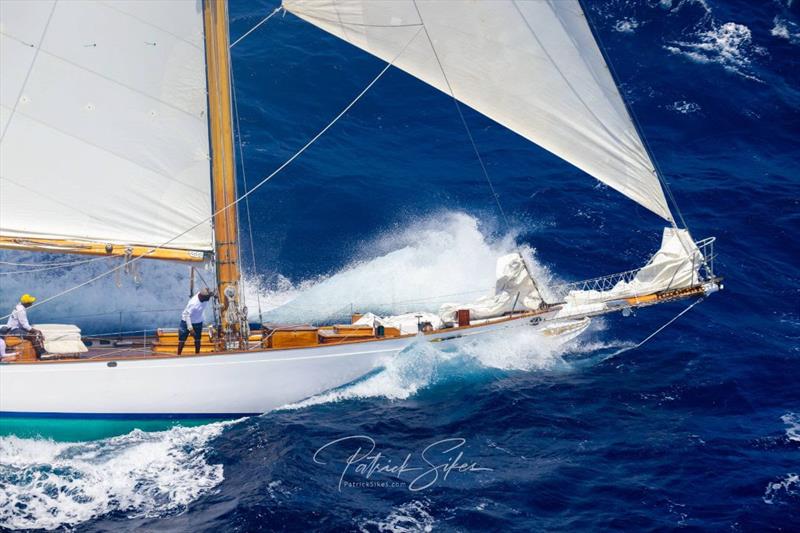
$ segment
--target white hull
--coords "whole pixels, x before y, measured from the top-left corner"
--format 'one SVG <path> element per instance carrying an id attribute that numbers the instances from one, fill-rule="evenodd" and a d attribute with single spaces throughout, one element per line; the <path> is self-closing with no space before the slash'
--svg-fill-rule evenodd
<path id="1" fill-rule="evenodd" d="M 215 355 L 91 362 L 87 361 L 0 365 L 0 413 L 72 415 L 233 415 L 260 414 L 346 384 L 380 367 L 415 341 L 417 337 L 404 337 L 369 342 L 291 349 Z M 444 331 L 424 336 L 425 341 L 445 341 L 452 338 L 495 332 L 516 327 L 531 326 L 529 316 L 460 330 Z M 574 338 L 588 326 L 588 320 L 571 322 L 571 326 L 557 334 L 564 339 Z"/>

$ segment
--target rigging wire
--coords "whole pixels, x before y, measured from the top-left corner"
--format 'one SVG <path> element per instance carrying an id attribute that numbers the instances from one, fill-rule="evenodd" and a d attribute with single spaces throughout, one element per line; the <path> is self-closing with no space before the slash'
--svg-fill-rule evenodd
<path id="1" fill-rule="evenodd" d="M 41 267 L 42 265 L 51 266 L 68 266 L 80 264 L 91 261 L 95 261 L 110 258 L 107 256 L 99 257 L 88 260 L 77 260 L 57 262 L 46 262 L 34 263 L 20 262 L 0 261 L 0 265 L 11 266 L 22 266 Z"/>
<path id="2" fill-rule="evenodd" d="M 488 172 L 486 166 L 477 146 L 470 128 L 464 116 L 459 103 L 455 96 L 454 92 L 426 26 L 425 25 L 418 7 L 416 1 L 414 0 L 414 6 L 432 51 L 439 67 L 462 124 L 466 132 L 483 174 L 488 184 L 495 202 L 506 226 L 510 230 L 510 224 Z"/>
<path id="3" fill-rule="evenodd" d="M 98 261 L 112 259 L 120 256 L 104 256 L 85 260 L 53 263 L 46 263 L 41 267 L 42 263 L 38 264 L 32 263 L 19 263 L 0 261 L 0 265 L 17 266 L 40 266 L 40 268 L 22 269 L 14 270 L 12 271 L 0 272 L 0 276 L 5 275 L 23 274 L 40 272 L 67 268 Z"/>
<path id="4" fill-rule="evenodd" d="M 205 218 L 161 244 L 132 258 L 124 264 L 118 266 L 47 298 L 37 301 L 31 308 L 39 306 L 66 295 L 120 270 L 130 263 L 136 262 L 162 248 L 211 220 L 217 215 L 225 210 L 237 205 L 244 200 L 278 174 L 300 156 L 332 127 L 371 89 L 392 66 L 419 34 L 422 28 L 420 28 L 410 39 L 398 54 L 388 63 L 384 67 L 356 96 L 352 101 L 348 104 L 324 127 L 296 152 L 273 171 L 254 186 L 228 205 L 224 206 Z M 0 320 L 8 318 L 10 313 L 1 317 Z"/>
<path id="5" fill-rule="evenodd" d="M 284 9 L 282 5 L 278 7 L 267 16 L 259 22 L 244 34 L 238 38 L 231 44 L 230 44 L 229 48 L 233 48 L 237 44 L 248 36 L 271 18 L 276 14 Z"/>
<path id="6" fill-rule="evenodd" d="M 654 172 L 657 178 L 662 185 L 669 199 L 672 203 L 684 228 L 688 230 L 688 227 L 678 204 L 668 183 L 665 178 L 652 149 L 644 133 L 640 122 L 632 106 L 628 103 L 624 97 L 620 94 L 621 99 L 628 115 L 635 128 L 654 167 Z M 600 36 L 599 32 L 586 15 L 587 10 L 583 7 L 584 1 L 579 0 L 579 2 L 583 16 L 596 42 L 606 65 L 616 86 L 619 87 L 619 77 L 612 63 L 609 59 L 607 51 Z M 677 228 L 676 222 L 672 220 L 673 226 Z"/>
<path id="7" fill-rule="evenodd" d="M 621 349 L 609 355 L 605 359 L 611 358 L 625 352 L 637 349 L 650 340 L 694 307 L 706 299 L 704 297 L 700 297 L 689 305 L 675 316 L 653 332 L 643 340 L 633 346 Z"/>
<path id="8" fill-rule="evenodd" d="M 231 75 L 231 89 L 233 102 L 235 121 L 236 136 L 238 141 L 239 163 L 244 187 L 247 191 L 248 186 L 244 161 L 242 138 L 240 128 L 240 118 L 238 108 L 238 100 L 236 94 L 236 89 L 233 75 Z M 257 277 L 257 266 L 254 241 L 251 212 L 250 207 L 249 198 L 246 198 L 245 203 L 250 246 L 251 257 L 252 261 L 253 275 Z M 259 322 L 263 324 L 263 315 L 259 288 L 257 283 L 255 287 L 258 311 Z"/>

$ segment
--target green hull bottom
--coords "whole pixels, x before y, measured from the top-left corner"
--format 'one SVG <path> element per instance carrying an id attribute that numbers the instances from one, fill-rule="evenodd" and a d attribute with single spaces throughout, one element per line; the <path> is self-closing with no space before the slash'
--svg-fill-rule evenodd
<path id="1" fill-rule="evenodd" d="M 122 418 L 93 418 L 85 419 L 77 418 L 0 416 L 0 437 L 15 436 L 21 438 L 34 438 L 49 439 L 59 442 L 75 442 L 96 440 L 108 438 L 126 434 L 136 429 L 148 432 L 164 431 L 177 426 L 188 427 L 193 427 L 229 419 L 231 417 L 201 418 L 152 418 L 148 419 Z"/>

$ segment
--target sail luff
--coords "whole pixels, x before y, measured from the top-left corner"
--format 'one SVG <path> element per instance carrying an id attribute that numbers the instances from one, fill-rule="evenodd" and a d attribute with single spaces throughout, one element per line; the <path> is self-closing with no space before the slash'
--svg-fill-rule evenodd
<path id="1" fill-rule="evenodd" d="M 628 120 L 633 126 L 640 140 L 646 155 L 649 159 L 653 174 L 662 186 L 662 194 L 665 193 L 664 199 L 669 210 L 669 201 L 671 201 L 685 229 L 688 229 L 674 197 L 664 176 L 656 162 L 656 159 L 639 122 L 629 101 L 620 94 L 620 99 L 622 100 Z M 609 74 L 616 87 L 619 87 L 621 82 L 605 49 L 599 36 L 596 28 L 586 16 L 586 11 L 583 7 L 584 0 L 577 0 L 592 36 L 596 43 L 599 51 L 603 58 Z M 673 228 L 677 230 L 678 226 L 674 216 L 667 218 Z M 669 212 L 672 215 L 671 209 Z"/>
<path id="2" fill-rule="evenodd" d="M 239 259 L 238 220 L 236 203 L 236 185 L 234 159 L 230 76 L 227 4 L 225 0 L 204 0 L 205 44 L 207 63 L 209 119 L 212 154 L 212 193 L 215 213 L 213 223 L 214 227 L 217 288 L 221 310 L 221 328 L 229 337 L 237 332 L 238 322 L 234 317 L 238 315 L 240 271 Z"/>

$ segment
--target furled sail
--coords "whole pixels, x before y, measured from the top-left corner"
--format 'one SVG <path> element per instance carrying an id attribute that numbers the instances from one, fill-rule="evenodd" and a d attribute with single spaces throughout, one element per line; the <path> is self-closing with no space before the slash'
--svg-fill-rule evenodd
<path id="1" fill-rule="evenodd" d="M 81 243 L 158 246 L 172 240 L 165 248 L 187 251 L 192 258 L 212 249 L 211 222 L 189 229 L 211 215 L 209 147 L 202 1 L 160 0 L 156 2 L 117 0 L 112 2 L 3 0 L 0 6 L 0 238 L 4 242 Z"/>
<path id="2" fill-rule="evenodd" d="M 634 126 L 589 26 L 578 0 L 283 0 L 284 7 L 299 17 L 396 66 L 446 93 L 567 161 L 667 220 L 673 220 L 653 164 Z"/>

